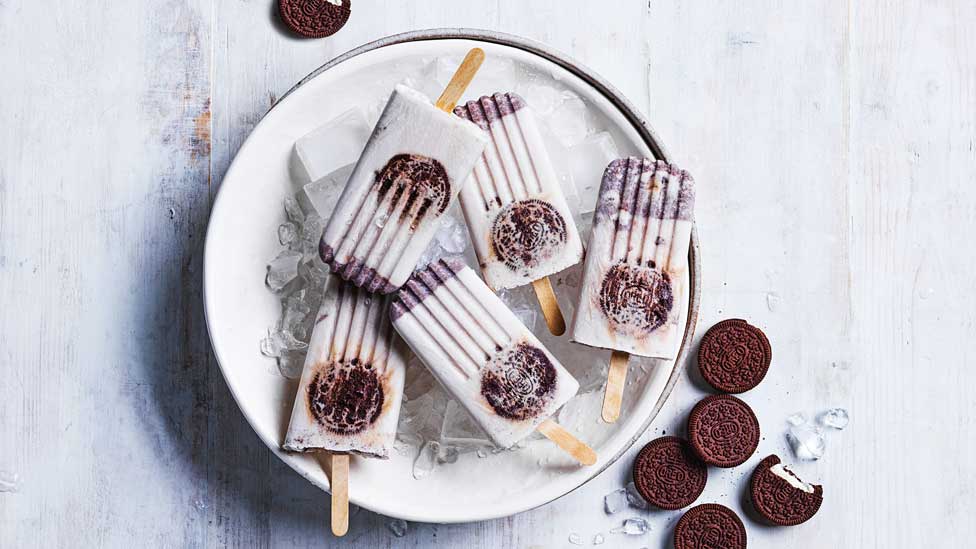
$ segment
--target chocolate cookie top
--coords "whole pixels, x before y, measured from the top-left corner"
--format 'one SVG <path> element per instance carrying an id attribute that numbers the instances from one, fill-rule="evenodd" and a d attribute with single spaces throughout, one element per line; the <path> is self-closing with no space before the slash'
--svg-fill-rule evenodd
<path id="1" fill-rule="evenodd" d="M 690 505 L 701 495 L 707 481 L 707 467 L 695 454 L 686 440 L 673 436 L 664 436 L 656 439 L 645 445 L 636 459 L 633 470 L 634 483 L 638 491 L 646 501 L 662 509 L 675 510 Z"/>
<path id="2" fill-rule="evenodd" d="M 812 518 L 818 512 L 823 500 L 823 486 L 805 483 L 784 466 L 778 456 L 770 455 L 760 462 L 751 476 L 751 498 L 756 511 L 767 520 L 775 525 L 788 526 L 798 525 Z"/>
<path id="3" fill-rule="evenodd" d="M 708 330 L 702 339 L 698 353 L 698 366 L 702 375 L 707 383 L 719 391 L 737 394 L 750 390 L 760 383 L 767 373 L 771 360 L 771 346 L 765 334 L 758 328 L 740 319 L 729 319 L 718 323 Z"/>
<path id="4" fill-rule="evenodd" d="M 747 545 L 747 539 L 745 527 L 741 520 L 733 510 L 718 504 L 703 504 L 695 507 L 686 512 L 677 523 L 674 535 L 674 549 L 745 549 Z"/>
<path id="5" fill-rule="evenodd" d="M 700 458 L 707 464 L 725 468 L 737 466 L 746 461 L 755 451 L 758 446 L 760 434 L 760 425 L 752 409 L 743 401 L 730 395 L 713 395 L 703 399 L 693 408 L 688 420 L 688 432 L 690 444 Z"/>
<path id="6" fill-rule="evenodd" d="M 332 35 L 345 25 L 351 14 L 350 0 L 279 0 L 279 11 L 282 21 L 294 32 L 304 37 L 311 38 L 320 38 Z"/>

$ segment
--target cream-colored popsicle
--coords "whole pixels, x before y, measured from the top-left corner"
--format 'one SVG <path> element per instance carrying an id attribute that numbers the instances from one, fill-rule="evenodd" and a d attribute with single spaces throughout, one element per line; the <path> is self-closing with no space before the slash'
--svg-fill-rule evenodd
<path id="1" fill-rule="evenodd" d="M 554 171 L 531 108 L 516 93 L 496 93 L 456 107 L 454 111 L 458 116 L 474 122 L 490 136 L 490 141 L 460 193 L 460 201 L 474 246 L 486 281 L 494 289 L 513 288 L 527 284 L 570 267 L 582 259 L 583 249 L 579 234 Z"/>
<path id="2" fill-rule="evenodd" d="M 392 293 L 405 282 L 436 231 L 437 223 L 469 174 L 484 148 L 487 138 L 476 125 L 438 109 L 423 94 L 399 84 L 394 90 L 339 200 L 337 207 L 325 228 L 320 243 L 320 257 L 342 278 L 371 292 Z"/>
<path id="3" fill-rule="evenodd" d="M 694 181 L 688 173 L 662 161 L 631 157 L 612 161 L 604 173 L 587 250 L 584 273 L 571 333 L 572 341 L 613 350 L 611 357 L 602 415 L 605 421 L 614 423 L 619 417 L 629 355 L 674 359 L 684 330 L 680 311 L 687 292 L 687 262 L 692 228 L 695 192 Z"/>
<path id="4" fill-rule="evenodd" d="M 328 277 L 322 302 L 315 322 L 283 449 L 291 451 L 305 452 L 312 451 L 351 452 L 370 457 L 387 458 L 393 443 L 398 422 L 404 382 L 406 349 L 393 331 L 388 312 L 391 297 L 374 295 L 341 280 L 335 275 Z"/>
<path id="5" fill-rule="evenodd" d="M 395 328 L 443 386 L 459 401 L 496 444 L 502 447 L 510 447 L 536 429 L 551 437 L 544 429 L 550 426 L 559 427 L 549 418 L 578 391 L 578 383 L 471 269 L 456 259 L 442 259 L 415 273 L 398 293 L 391 307 L 391 316 Z M 583 449 L 581 461 L 588 464 L 596 460 L 590 449 L 559 428 L 562 433 Z"/>
<path id="6" fill-rule="evenodd" d="M 687 265 L 695 197 L 694 182 L 688 173 L 664 162 L 632 157 L 612 161 L 604 173 L 584 267 L 584 275 L 570 337 L 576 342 L 642 356 L 670 359 L 675 358 L 683 327 L 680 322 L 680 304 L 686 295 Z"/>

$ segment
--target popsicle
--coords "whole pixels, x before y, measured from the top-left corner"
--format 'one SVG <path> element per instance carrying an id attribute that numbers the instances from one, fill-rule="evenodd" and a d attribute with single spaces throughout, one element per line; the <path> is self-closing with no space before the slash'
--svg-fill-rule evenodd
<path id="1" fill-rule="evenodd" d="M 579 384 L 471 269 L 457 258 L 439 260 L 416 272 L 397 294 L 390 308 L 394 327 L 442 385 L 462 404 L 472 417 L 498 446 L 508 448 L 537 429 L 583 464 L 590 465 L 596 462 L 595 452 L 551 419 L 552 415 L 577 392 Z"/>
<path id="2" fill-rule="evenodd" d="M 605 170 L 593 219 L 593 228 L 588 244 L 583 277 L 571 333 L 572 341 L 612 350 L 602 416 L 606 422 L 613 422 L 618 418 L 629 355 L 671 359 L 675 358 L 683 331 L 681 305 L 687 294 L 688 253 L 693 222 L 695 187 L 692 176 L 665 161 L 631 157 L 613 160 Z"/>
<path id="3" fill-rule="evenodd" d="M 477 126 L 449 113 L 483 60 L 484 53 L 478 48 L 471 50 L 436 104 L 432 105 L 423 94 L 403 85 L 396 86 L 345 187 L 334 212 L 324 229 L 319 248 L 321 259 L 344 279 L 371 292 L 392 293 L 406 281 L 437 229 L 439 220 L 457 193 L 483 151 L 487 138 Z"/>
<path id="4" fill-rule="evenodd" d="M 313 329 L 283 448 L 288 451 L 303 452 L 325 451 L 331 453 L 331 482 L 333 501 L 333 528 L 337 535 L 343 535 L 348 519 L 348 453 L 366 457 L 387 458 L 395 437 L 404 383 L 406 350 L 402 342 L 394 333 L 389 320 L 389 296 L 372 295 L 332 275 L 327 279 L 323 297 Z"/>
<path id="5" fill-rule="evenodd" d="M 460 202 L 485 280 L 494 290 L 512 288 L 532 283 L 538 297 L 551 332 L 558 336 L 565 332 L 565 324 L 547 277 L 579 262 L 583 254 L 582 243 L 538 128 L 531 108 L 516 93 L 496 93 L 455 107 L 455 114 L 476 124 L 490 136 L 490 141 L 460 193 Z"/>

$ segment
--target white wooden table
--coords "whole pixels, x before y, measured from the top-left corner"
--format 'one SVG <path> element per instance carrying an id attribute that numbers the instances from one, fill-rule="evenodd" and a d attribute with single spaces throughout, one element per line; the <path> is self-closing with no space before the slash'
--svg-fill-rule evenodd
<path id="1" fill-rule="evenodd" d="M 852 411 L 851 427 L 831 437 L 825 459 L 798 465 L 802 477 L 825 484 L 826 502 L 816 519 L 798 528 L 773 530 L 747 520 L 751 547 L 873 547 L 968 546 L 975 535 L 976 367 L 976 244 L 976 4 L 968 1 L 737 2 L 509 0 L 390 2 L 355 0 L 351 22 L 332 39 L 294 40 L 274 20 L 273 0 L 0 1 L 0 479 L 20 475 L 17 492 L 0 492 L 0 547 L 541 547 L 567 547 L 572 532 L 588 543 L 601 532 L 608 547 L 668 547 L 676 513 L 603 513 L 603 496 L 626 481 L 636 449 L 597 479 L 549 506 L 502 520 L 453 526 L 411 524 L 405 537 L 394 537 L 383 518 L 361 510 L 341 543 L 329 537 L 324 496 L 271 455 L 240 416 L 211 354 L 200 303 L 202 244 L 212 198 L 239 145 L 276 97 L 329 58 L 374 38 L 406 30 L 451 26 L 480 27 L 524 35 L 564 51 L 605 76 L 643 109 L 671 152 L 700 181 L 698 220 L 703 252 L 703 308 L 700 327 L 734 315 L 764 326 L 774 345 L 774 364 L 766 383 L 748 395 L 766 429 L 760 452 L 789 456 L 783 436 L 787 414 L 842 405 Z M 684 415 L 704 391 L 686 376 L 645 439 L 681 430 Z M 713 472 L 703 499 L 740 508 L 749 466 Z M 608 532 L 629 516 L 647 517 L 655 532 L 633 539 Z"/>

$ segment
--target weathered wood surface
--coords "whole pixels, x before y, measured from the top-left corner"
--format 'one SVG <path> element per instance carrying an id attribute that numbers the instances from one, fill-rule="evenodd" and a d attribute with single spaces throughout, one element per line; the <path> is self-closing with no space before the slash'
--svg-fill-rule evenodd
<path id="1" fill-rule="evenodd" d="M 747 395 L 764 424 L 763 452 L 784 452 L 783 418 L 790 413 L 845 405 L 854 417 L 848 430 L 831 437 L 825 459 L 797 467 L 803 476 L 826 485 L 827 501 L 816 521 L 793 529 L 762 528 L 749 521 L 750 547 L 869 547 L 968 546 L 976 533 L 969 511 L 976 505 L 974 361 L 976 189 L 976 8 L 972 2 L 783 2 L 566 1 L 356 2 L 348 26 L 332 38 L 308 42 L 286 36 L 274 19 L 273 1 L 32 1 L 0 0 L 0 471 L 22 477 L 18 492 L 0 492 L 0 546 L 5 547 L 524 547 L 566 547 L 573 531 L 587 544 L 600 532 L 612 547 L 667 547 L 675 512 L 603 514 L 602 497 L 625 482 L 633 454 L 578 491 L 548 506 L 507 519 L 469 525 L 411 525 L 405 537 L 395 538 L 382 518 L 360 510 L 341 544 L 329 538 L 327 498 L 269 454 L 242 418 L 210 354 L 201 305 L 201 252 L 210 203 L 237 148 L 275 98 L 324 61 L 366 41 L 405 30 L 446 26 L 481 27 L 519 34 L 550 44 L 600 72 L 644 110 L 676 160 L 694 172 L 701 186 L 698 217 L 703 253 L 703 328 L 728 315 L 749 318 L 766 329 L 775 347 L 774 366 L 765 384 Z M 681 430 L 683 417 L 703 391 L 694 376 L 687 376 L 645 438 Z M 706 499 L 739 507 L 748 468 L 711 472 Z M 631 514 L 646 517 L 656 531 L 632 540 L 608 532 Z"/>

